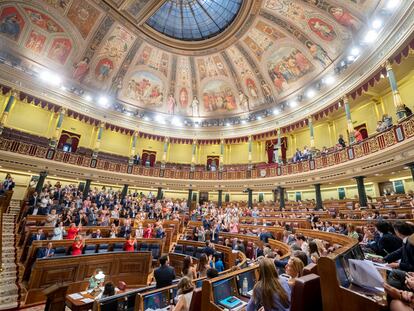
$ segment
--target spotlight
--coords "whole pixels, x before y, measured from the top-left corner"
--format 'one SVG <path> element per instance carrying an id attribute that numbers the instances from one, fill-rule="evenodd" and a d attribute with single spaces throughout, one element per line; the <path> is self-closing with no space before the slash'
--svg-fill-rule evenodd
<path id="1" fill-rule="evenodd" d="M 276 115 L 278 115 L 280 112 L 280 110 L 276 108 L 273 110 L 273 114 Z"/>
<path id="2" fill-rule="evenodd" d="M 161 124 L 165 124 L 165 120 L 163 116 L 159 115 L 156 115 L 155 117 L 155 121 L 160 123 Z"/>
<path id="3" fill-rule="evenodd" d="M 61 84 L 62 80 L 58 75 L 48 71 L 44 71 L 40 73 L 40 79 L 43 80 L 43 81 L 56 86 Z"/>
<path id="4" fill-rule="evenodd" d="M 262 116 L 259 116 L 258 115 L 257 120 L 262 120 Z"/>
<path id="5" fill-rule="evenodd" d="M 375 41 L 377 39 L 378 35 L 378 33 L 374 30 L 369 30 L 366 34 L 363 40 L 363 41 L 367 43 L 371 43 Z"/>
<path id="6" fill-rule="evenodd" d="M 313 89 L 309 89 L 306 93 L 307 98 L 309 99 L 313 98 L 316 94 L 316 91 Z"/>
<path id="7" fill-rule="evenodd" d="M 171 122 L 173 125 L 180 126 L 183 124 L 180 118 L 176 116 L 174 116 Z"/>
<path id="8" fill-rule="evenodd" d="M 352 55 L 348 55 L 350 56 L 347 56 L 347 59 L 349 62 L 353 62 L 355 60 L 355 56 Z"/>
<path id="9" fill-rule="evenodd" d="M 148 116 L 144 116 L 144 120 L 146 121 L 150 121 L 150 118 Z"/>
<path id="10" fill-rule="evenodd" d="M 356 57 L 357 56 L 360 54 L 360 49 L 357 47 L 353 47 L 351 50 L 351 55 Z"/>
<path id="11" fill-rule="evenodd" d="M 226 122 L 225 126 L 228 126 L 226 127 L 230 126 L 230 123 L 229 122 Z"/>
<path id="12" fill-rule="evenodd" d="M 335 81 L 336 80 L 334 76 L 330 75 L 330 76 L 325 77 L 323 81 L 326 85 L 332 85 Z"/>
<path id="13" fill-rule="evenodd" d="M 106 97 L 103 96 L 98 99 L 98 103 L 100 106 L 107 107 L 109 103 L 109 99 Z"/>
<path id="14" fill-rule="evenodd" d="M 400 0 L 389 0 L 387 3 L 387 4 L 385 8 L 388 10 L 392 10 L 396 8 L 400 3 Z"/>
<path id="15" fill-rule="evenodd" d="M 86 101 L 90 102 L 94 99 L 89 95 L 85 95 L 85 99 Z"/>
<path id="16" fill-rule="evenodd" d="M 292 108 L 295 108 L 297 105 L 298 104 L 296 100 L 293 100 L 289 102 L 289 106 Z"/>
<path id="17" fill-rule="evenodd" d="M 381 28 L 383 24 L 382 20 L 381 20 L 377 18 L 378 19 L 375 19 L 372 23 L 372 27 L 377 30 L 377 29 Z"/>
<path id="18" fill-rule="evenodd" d="M 246 124 L 247 122 L 247 121 L 243 119 L 244 120 L 241 120 L 242 125 L 243 124 Z"/>

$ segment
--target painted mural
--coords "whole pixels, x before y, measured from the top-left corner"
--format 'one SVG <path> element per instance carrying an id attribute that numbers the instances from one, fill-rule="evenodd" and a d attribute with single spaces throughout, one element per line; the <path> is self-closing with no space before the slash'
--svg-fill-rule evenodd
<path id="1" fill-rule="evenodd" d="M 18 41 L 25 24 L 23 17 L 15 7 L 5 7 L 1 10 L 0 17 L 0 34 L 9 38 L 13 40 Z"/>
<path id="2" fill-rule="evenodd" d="M 93 70 L 88 70 L 89 72 L 88 76 L 84 81 L 91 85 L 101 89 L 105 89 L 109 87 L 111 82 L 111 78 L 119 68 L 128 51 L 131 47 L 136 37 L 123 27 L 117 24 L 108 35 L 105 40 L 101 45 L 100 49 L 95 54 L 95 58 L 92 64 Z M 88 64 L 83 63 L 81 67 L 85 71 Z M 76 71 L 79 67 L 77 63 L 75 70 Z M 85 62 L 86 58 L 83 59 Z M 81 73 L 80 77 L 82 77 Z"/>
<path id="3" fill-rule="evenodd" d="M 130 99 L 135 103 L 139 105 L 143 105 L 152 108 L 159 108 L 163 106 L 164 102 L 164 96 L 163 91 L 164 87 L 162 81 L 155 75 L 149 72 L 140 71 L 133 74 L 129 79 L 126 91 L 126 97 Z"/>
<path id="4" fill-rule="evenodd" d="M 176 91 L 176 96 L 178 100 L 177 111 L 180 114 L 188 115 L 192 116 L 192 102 L 193 96 L 192 98 L 191 81 L 191 73 L 190 64 L 188 58 L 184 57 L 179 57 L 177 62 L 176 83 L 177 84 Z M 193 107 L 196 109 L 198 107 Z"/>
<path id="5" fill-rule="evenodd" d="M 29 35 L 29 37 L 25 45 L 26 48 L 31 50 L 32 52 L 40 54 L 41 53 L 42 53 L 45 43 L 46 39 L 46 36 L 34 30 L 32 30 Z"/>
<path id="6" fill-rule="evenodd" d="M 68 12 L 67 16 L 69 19 L 75 26 L 79 31 L 84 39 L 87 38 L 92 29 L 96 23 L 101 13 L 93 6 L 84 0 L 74 0 Z"/>
<path id="7" fill-rule="evenodd" d="M 230 112 L 234 112 L 238 109 L 238 105 L 236 96 L 234 93 L 230 84 L 224 81 L 218 80 L 214 80 L 206 84 L 202 91 L 202 106 L 204 114 L 209 115 L 216 112 L 222 112 L 220 113 Z"/>
<path id="8" fill-rule="evenodd" d="M 269 75 L 277 91 L 280 93 L 287 89 L 289 83 L 295 82 L 313 70 L 314 68 L 310 61 L 308 60 L 302 52 L 295 48 L 283 47 L 276 51 L 269 57 L 267 66 Z"/>
<path id="9" fill-rule="evenodd" d="M 71 4 L 72 0 L 42 0 L 46 3 L 62 12 L 62 13 L 66 11 L 66 10 L 69 6 Z"/>
<path id="10" fill-rule="evenodd" d="M 48 53 L 48 57 L 53 60 L 63 65 L 65 64 L 68 57 L 70 53 L 72 48 L 72 44 L 70 40 L 66 38 L 57 38 L 53 40 L 51 47 Z"/>
<path id="11" fill-rule="evenodd" d="M 257 85 L 252 71 L 246 60 L 242 55 L 239 50 L 235 47 L 230 47 L 228 50 L 230 56 L 241 79 L 244 88 L 247 92 L 248 97 L 256 102 L 259 98 L 259 93 Z"/>
<path id="12" fill-rule="evenodd" d="M 285 35 L 268 24 L 260 20 L 248 33 L 243 40 L 244 42 L 260 62 L 262 59 L 262 55 L 273 45 L 275 41 L 285 37 Z"/>
<path id="13" fill-rule="evenodd" d="M 138 58 L 136 65 L 147 65 L 151 68 L 162 73 L 166 78 L 168 74 L 168 70 L 169 58 L 167 53 L 159 49 L 150 47 L 151 46 L 145 46 L 142 50 Z"/>
<path id="14" fill-rule="evenodd" d="M 221 59 L 218 55 L 214 55 L 216 56 L 210 56 L 202 58 L 200 58 L 196 60 L 199 77 L 200 81 L 204 80 L 206 78 L 211 78 L 221 76 L 225 76 L 227 78 L 228 74 L 224 65 L 224 64 Z"/>
<path id="15" fill-rule="evenodd" d="M 80 61 L 78 63 L 74 64 L 74 68 L 75 68 L 73 73 L 72 78 L 78 82 L 82 83 L 89 72 L 90 68 L 89 64 L 90 62 L 90 60 L 87 56 Z"/>
<path id="16" fill-rule="evenodd" d="M 50 33 L 63 33 L 64 31 L 62 27 L 60 26 L 52 19 L 47 15 L 40 12 L 32 8 L 25 7 L 24 9 L 27 15 L 32 23 L 33 24 Z"/>
<path id="17" fill-rule="evenodd" d="M 292 21 L 301 26 L 301 29 L 307 33 L 312 33 L 317 35 L 322 41 L 331 42 L 338 38 L 338 34 L 331 21 L 317 10 L 313 8 L 304 6 L 291 0 L 266 0 L 264 4 L 265 8 L 282 16 L 287 19 Z M 349 38 L 349 34 L 342 31 L 340 40 L 345 40 Z"/>

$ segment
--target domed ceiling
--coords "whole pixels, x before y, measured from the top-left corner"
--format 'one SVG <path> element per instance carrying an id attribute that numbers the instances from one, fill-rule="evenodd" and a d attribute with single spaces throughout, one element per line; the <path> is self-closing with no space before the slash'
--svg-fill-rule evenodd
<path id="1" fill-rule="evenodd" d="M 84 92 L 94 95 L 107 93 L 117 105 L 129 111 L 143 112 L 147 111 L 189 117 L 213 118 L 240 115 L 275 105 L 310 81 L 321 75 L 351 44 L 352 40 L 368 20 L 381 1 L 373 0 L 168 0 L 159 1 L 139 0 L 52 0 L 18 1 L 0 1 L 0 38 L 3 57 L 20 58 L 20 66 L 31 68 L 39 66 L 60 74 Z"/>

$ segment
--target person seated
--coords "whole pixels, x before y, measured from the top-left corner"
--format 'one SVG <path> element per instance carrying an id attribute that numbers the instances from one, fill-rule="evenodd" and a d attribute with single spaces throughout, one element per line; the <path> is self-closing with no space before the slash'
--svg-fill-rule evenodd
<path id="1" fill-rule="evenodd" d="M 53 247 L 53 246 L 52 242 L 48 242 L 47 247 L 46 247 L 39 249 L 37 256 L 37 258 L 48 258 L 54 256 L 55 250 Z"/>
<path id="2" fill-rule="evenodd" d="M 209 259 L 206 254 L 201 254 L 201 256 L 200 256 L 197 268 L 197 275 L 200 279 L 200 277 L 205 277 L 208 269 L 211 267 L 209 263 Z"/>
<path id="3" fill-rule="evenodd" d="M 397 236 L 392 233 L 392 229 L 391 225 L 387 222 L 383 221 L 378 221 L 375 225 L 377 233 L 376 237 L 374 238 L 374 242 L 368 243 L 367 247 L 373 250 L 377 255 L 384 256 L 400 249 L 402 245 L 402 240 Z"/>
<path id="4" fill-rule="evenodd" d="M 315 241 L 310 241 L 309 244 L 309 248 L 310 258 L 313 263 L 317 264 L 318 261 L 321 256 L 320 252 L 319 251 L 318 246 Z"/>
<path id="5" fill-rule="evenodd" d="M 206 241 L 206 245 L 203 249 L 202 252 L 206 254 L 207 256 L 214 255 L 215 253 L 214 245 L 209 241 Z"/>
<path id="6" fill-rule="evenodd" d="M 193 262 L 191 257 L 190 256 L 186 256 L 183 261 L 182 275 L 183 277 L 187 277 L 191 280 L 196 279 L 197 277 L 197 273 L 195 267 L 193 266 Z"/>
<path id="7" fill-rule="evenodd" d="M 349 237 L 353 238 L 357 240 L 359 240 L 359 236 L 358 232 L 356 232 L 355 226 L 353 224 L 349 224 L 347 225 L 348 237 Z"/>
<path id="8" fill-rule="evenodd" d="M 382 121 L 381 120 L 377 122 L 376 132 L 377 130 L 377 132 L 381 132 L 385 130 L 386 130 L 386 124 Z"/>
<path id="9" fill-rule="evenodd" d="M 325 155 L 328 154 L 329 151 L 328 150 L 326 146 L 323 146 L 322 150 L 321 151 L 321 155 Z"/>
<path id="10" fill-rule="evenodd" d="M 169 263 L 168 256 L 166 255 L 160 257 L 159 261 L 160 263 L 160 267 L 155 270 L 154 273 L 154 277 L 156 281 L 156 288 L 160 288 L 172 285 L 172 281 L 176 278 L 175 271 L 175 269 L 169 266 Z"/>
<path id="11" fill-rule="evenodd" d="M 293 162 L 296 163 L 296 162 L 301 161 L 302 158 L 302 154 L 300 150 L 298 149 L 300 148 L 297 148 L 295 153 L 293 157 Z"/>
<path id="12" fill-rule="evenodd" d="M 37 241 L 46 240 L 46 237 L 43 231 L 43 229 L 38 229 L 37 233 L 33 234 L 32 235 L 30 240 L 29 245 L 32 245 L 33 241 Z"/>
<path id="13" fill-rule="evenodd" d="M 384 114 L 382 118 L 382 122 L 384 123 L 384 128 L 386 129 L 392 126 L 393 124 L 392 119 L 393 118 L 387 115 L 389 114 Z"/>
<path id="14" fill-rule="evenodd" d="M 286 273 L 289 277 L 289 281 L 288 282 L 291 287 L 293 287 L 296 278 L 301 277 L 303 273 L 304 264 L 303 264 L 302 260 L 297 257 L 291 257 L 288 262 L 285 268 Z"/>
<path id="15" fill-rule="evenodd" d="M 218 273 L 217 269 L 213 268 L 209 268 L 206 275 L 207 279 L 211 279 L 215 278 L 219 276 L 219 271 Z"/>
<path id="16" fill-rule="evenodd" d="M 113 296 L 115 295 L 115 287 L 113 283 L 111 282 L 109 282 L 105 284 L 103 293 L 102 294 L 100 297 L 100 299 Z"/>
<path id="17" fill-rule="evenodd" d="M 103 285 L 104 279 L 104 274 L 103 274 L 101 269 L 96 269 L 93 274 L 89 279 L 88 290 L 94 289 L 99 287 Z"/>
<path id="18" fill-rule="evenodd" d="M 245 247 L 243 241 L 241 240 L 237 240 L 236 244 L 234 248 L 234 250 L 236 250 L 242 252 L 244 255 L 246 252 Z"/>
<path id="19" fill-rule="evenodd" d="M 76 236 L 73 243 L 72 242 L 71 250 L 72 248 L 71 254 L 74 256 L 83 254 L 82 253 L 83 249 L 85 245 L 85 241 L 79 236 Z"/>
<path id="20" fill-rule="evenodd" d="M 91 238 L 93 238 L 98 239 L 103 238 L 101 232 L 101 230 L 99 229 L 97 229 L 96 232 L 92 233 Z"/>
<path id="21" fill-rule="evenodd" d="M 249 311 L 254 311 L 259 310 L 261 306 L 268 311 L 275 310 L 286 311 L 290 311 L 290 304 L 291 290 L 286 280 L 282 278 L 279 278 L 276 268 L 271 259 L 262 258 L 264 259 L 259 260 L 259 278 L 253 289 L 253 293 L 247 305 L 246 310 Z"/>
<path id="22" fill-rule="evenodd" d="M 311 153 L 307 146 L 305 146 L 304 149 L 304 151 L 303 151 L 301 160 L 307 160 L 311 158 Z"/>
<path id="23" fill-rule="evenodd" d="M 407 287 L 407 290 L 400 290 L 384 282 L 384 289 L 387 295 L 391 300 L 389 307 L 391 311 L 414 311 L 414 296 L 413 292 L 414 288 L 414 273 L 409 271 L 405 277 L 405 283 Z"/>
<path id="24" fill-rule="evenodd" d="M 191 281 L 188 277 L 184 276 L 179 282 L 177 286 L 178 291 L 177 292 L 177 301 L 176 305 L 171 309 L 174 311 L 189 311 L 190 306 L 193 294 L 194 286 Z"/>

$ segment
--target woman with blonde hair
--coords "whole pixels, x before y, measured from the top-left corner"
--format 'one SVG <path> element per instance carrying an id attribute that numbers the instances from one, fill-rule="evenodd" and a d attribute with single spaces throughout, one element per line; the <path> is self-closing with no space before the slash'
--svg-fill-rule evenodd
<path id="1" fill-rule="evenodd" d="M 301 259 L 300 259 L 296 257 L 291 257 L 285 267 L 286 274 L 289 275 L 290 279 L 289 278 L 288 285 L 293 286 L 295 282 L 295 279 L 302 276 L 303 272 L 304 265 Z"/>
<path id="2" fill-rule="evenodd" d="M 184 276 L 185 277 L 182 277 L 177 286 L 178 290 L 177 302 L 174 308 L 173 307 L 173 311 L 187 311 L 189 310 L 192 298 L 194 287 L 191 281 L 188 277 Z"/>
<path id="3" fill-rule="evenodd" d="M 290 311 L 290 302 L 291 290 L 286 280 L 279 277 L 275 266 L 273 260 L 266 258 L 264 258 L 259 261 L 259 279 L 253 289 L 253 294 L 248 303 L 246 310 L 249 311 L 254 311 L 258 310 L 262 307 L 266 311 Z"/>

